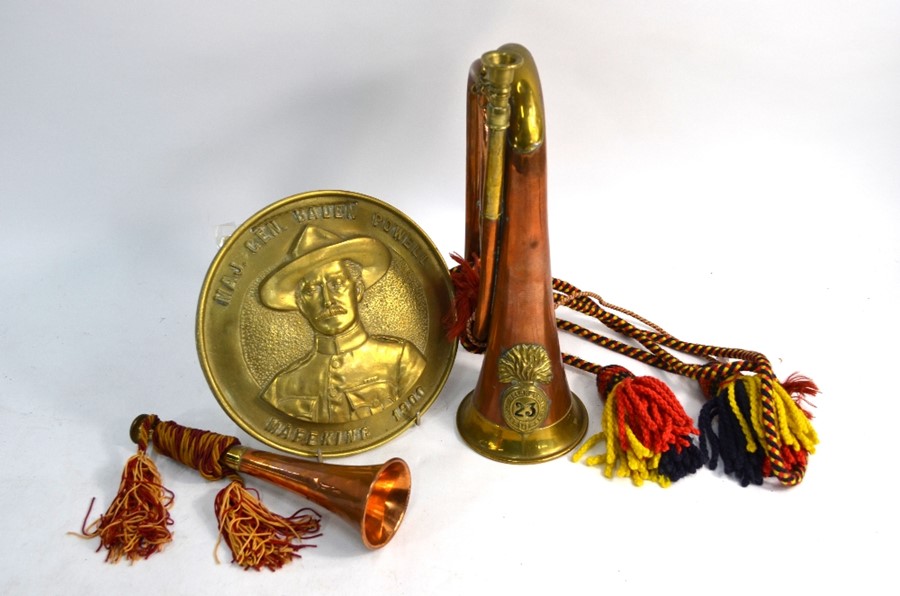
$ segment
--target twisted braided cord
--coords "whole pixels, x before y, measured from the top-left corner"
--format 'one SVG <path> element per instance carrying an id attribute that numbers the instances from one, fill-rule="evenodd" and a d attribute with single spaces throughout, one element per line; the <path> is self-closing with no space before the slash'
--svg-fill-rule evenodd
<path id="1" fill-rule="evenodd" d="M 154 447 L 162 454 L 196 470 L 207 480 L 216 480 L 228 477 L 237 477 L 234 473 L 220 464 L 221 457 L 228 449 L 241 443 L 237 438 L 212 432 L 184 427 L 172 421 L 159 421 L 153 428 L 151 435 Z"/>
<path id="2" fill-rule="evenodd" d="M 639 348 L 592 332 L 574 323 L 557 318 L 557 327 L 603 347 L 663 370 L 697 380 L 705 384 L 720 383 L 734 378 L 742 372 L 754 372 L 760 380 L 760 398 L 764 448 L 771 463 L 773 474 L 785 485 L 795 485 L 802 480 L 804 472 L 803 466 L 793 469 L 785 463 L 781 453 L 775 387 L 776 380 L 769 361 L 764 355 L 753 351 L 685 342 L 674 337 L 660 327 L 632 312 L 607 303 L 596 294 L 583 292 L 567 282 L 553 278 L 554 303 L 595 318 L 609 328 L 638 342 L 644 348 Z M 685 363 L 663 348 L 708 359 L 706 364 Z M 575 357 L 563 355 L 563 361 L 584 370 L 592 371 L 594 365 Z M 616 310 L 645 324 L 653 330 L 642 329 L 610 311 Z"/>

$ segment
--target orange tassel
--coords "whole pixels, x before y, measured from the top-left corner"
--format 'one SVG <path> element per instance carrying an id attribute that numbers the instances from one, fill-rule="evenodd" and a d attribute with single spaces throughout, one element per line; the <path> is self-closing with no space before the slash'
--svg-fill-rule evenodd
<path id="1" fill-rule="evenodd" d="M 104 548 L 108 550 L 106 562 L 117 563 L 123 556 L 133 563 L 136 559 L 146 558 L 159 551 L 173 539 L 169 527 L 173 522 L 169 514 L 174 498 L 174 494 L 163 486 L 160 475 L 154 463 L 146 454 L 144 449 L 139 449 L 138 453 L 129 458 L 124 469 L 118 492 L 105 514 L 86 527 L 83 523 L 81 536 L 85 538 L 99 537 L 101 542 L 97 552 Z M 91 515 L 89 509 L 84 521 Z"/>
<path id="2" fill-rule="evenodd" d="M 313 545 L 302 542 L 320 536 L 320 515 L 310 509 L 302 509 L 287 518 L 274 514 L 262 504 L 256 491 L 245 488 L 239 480 L 234 480 L 217 495 L 215 503 L 216 515 L 219 521 L 219 537 L 215 550 L 223 539 L 232 551 L 232 561 L 247 569 L 259 570 L 264 567 L 274 571 L 301 555 L 296 551 Z"/>

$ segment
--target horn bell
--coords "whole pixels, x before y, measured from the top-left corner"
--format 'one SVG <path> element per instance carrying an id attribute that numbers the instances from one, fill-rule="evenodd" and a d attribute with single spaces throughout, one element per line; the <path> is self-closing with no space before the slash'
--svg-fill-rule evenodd
<path id="1" fill-rule="evenodd" d="M 298 494 L 338 515 L 357 529 L 365 546 L 370 549 L 377 549 L 386 545 L 396 533 L 403 519 L 410 496 L 411 478 L 408 466 L 402 459 L 393 458 L 380 465 L 362 466 L 337 465 L 308 461 L 288 456 L 240 446 L 231 447 L 223 456 L 222 463 L 231 469 L 272 483 Z"/>
<path id="2" fill-rule="evenodd" d="M 466 251 L 481 262 L 481 284 L 471 328 L 475 338 L 487 344 L 476 388 L 463 399 L 457 414 L 458 431 L 467 444 L 482 456 L 508 463 L 538 463 L 558 457 L 573 449 L 586 434 L 588 419 L 583 402 L 569 390 L 562 362 L 552 296 L 547 211 L 546 146 L 541 88 L 533 58 L 526 48 L 510 43 L 476 61 L 469 73 L 467 141 Z"/>

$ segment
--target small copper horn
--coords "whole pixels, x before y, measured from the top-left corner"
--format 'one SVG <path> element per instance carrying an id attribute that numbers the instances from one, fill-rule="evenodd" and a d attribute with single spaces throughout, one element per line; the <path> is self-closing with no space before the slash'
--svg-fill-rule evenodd
<path id="1" fill-rule="evenodd" d="M 319 463 L 234 444 L 221 455 L 219 463 L 230 470 L 264 480 L 296 493 L 336 514 L 358 530 L 365 546 L 370 549 L 377 549 L 386 545 L 396 533 L 404 517 L 411 491 L 411 477 L 409 467 L 403 459 L 393 458 L 381 464 L 356 466 Z M 132 423 L 130 433 L 132 441 L 139 443 L 139 429 L 147 415 L 142 413 Z"/>
<path id="2" fill-rule="evenodd" d="M 536 463 L 559 457 L 574 448 L 585 434 L 588 420 L 584 405 L 569 389 L 562 363 L 552 298 L 547 213 L 546 152 L 542 95 L 536 66 L 527 48 L 509 43 L 477 60 L 470 70 L 468 82 L 467 139 L 466 256 L 481 259 L 481 283 L 470 333 L 487 345 L 477 386 L 461 403 L 456 420 L 461 436 L 475 451 L 487 457 L 509 463 Z"/>
<path id="3" fill-rule="evenodd" d="M 393 458 L 380 465 L 356 466 L 319 463 L 241 446 L 235 446 L 226 451 L 222 458 L 222 465 L 239 472 L 270 482 L 302 496 L 334 513 L 358 529 L 365 546 L 370 549 L 381 548 L 389 542 L 397 531 L 404 516 L 410 495 L 411 481 L 409 468 L 402 459 Z"/>

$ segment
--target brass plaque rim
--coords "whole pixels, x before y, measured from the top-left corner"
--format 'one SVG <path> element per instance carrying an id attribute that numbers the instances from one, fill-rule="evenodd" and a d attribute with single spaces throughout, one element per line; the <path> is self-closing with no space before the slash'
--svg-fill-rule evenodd
<path id="1" fill-rule="evenodd" d="M 434 382 L 432 392 L 416 401 L 416 415 L 392 426 L 390 431 L 355 446 L 351 443 L 347 448 L 306 448 L 273 439 L 271 435 L 258 428 L 243 416 L 227 396 L 227 390 L 217 378 L 210 362 L 211 339 L 205 336 L 204 325 L 208 317 L 209 306 L 217 285 L 217 275 L 221 270 L 232 249 L 239 239 L 261 221 L 282 211 L 287 205 L 319 199 L 334 198 L 354 200 L 393 215 L 417 235 L 421 241 L 423 250 L 440 265 L 440 279 L 429 280 L 446 288 L 448 300 L 452 301 L 452 284 L 446 264 L 433 241 L 410 217 L 385 201 L 357 192 L 342 190 L 315 190 L 287 196 L 259 210 L 238 226 L 217 251 L 206 273 L 198 300 L 195 330 L 197 352 L 204 376 L 217 402 L 231 419 L 250 436 L 275 449 L 303 456 L 325 458 L 350 456 L 379 447 L 400 435 L 419 421 L 441 393 L 451 373 L 459 342 L 448 341 L 446 360 Z M 325 431 L 340 429 L 342 425 L 331 423 L 317 423 Z M 439 333 L 443 338 L 443 328 Z"/>

